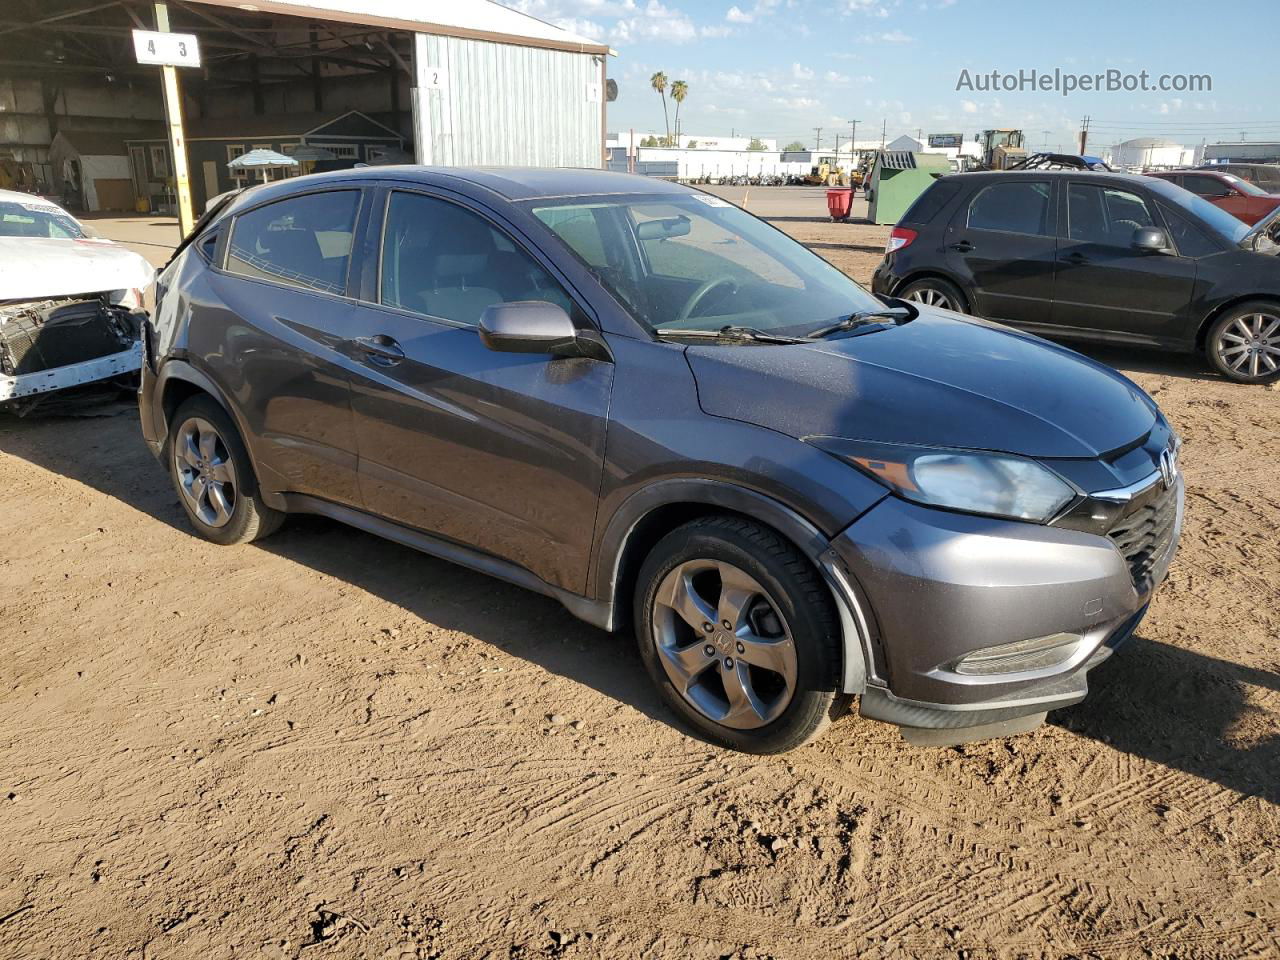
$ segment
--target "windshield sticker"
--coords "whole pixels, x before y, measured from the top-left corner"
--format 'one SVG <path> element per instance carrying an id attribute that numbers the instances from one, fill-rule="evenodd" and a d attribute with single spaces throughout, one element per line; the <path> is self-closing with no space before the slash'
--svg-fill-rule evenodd
<path id="1" fill-rule="evenodd" d="M 695 194 L 693 198 L 709 206 L 716 207 L 723 207 L 725 208 L 733 206 L 730 203 L 716 196 L 705 194 Z"/>

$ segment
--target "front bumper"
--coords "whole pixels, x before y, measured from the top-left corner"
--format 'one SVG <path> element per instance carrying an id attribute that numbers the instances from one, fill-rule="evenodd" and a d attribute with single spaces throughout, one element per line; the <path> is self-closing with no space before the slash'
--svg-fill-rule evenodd
<path id="1" fill-rule="evenodd" d="M 14 376 L 0 375 L 0 403 L 87 384 L 139 371 L 141 364 L 141 346 L 136 342 L 128 349 L 102 357 Z"/>
<path id="2" fill-rule="evenodd" d="M 1108 537 L 1049 526 L 971 516 L 924 507 L 888 497 L 832 541 L 832 552 L 857 588 L 867 630 L 867 684 L 861 703 L 862 714 L 910 728 L 957 729 L 999 724 L 1079 702 L 1087 693 L 1086 674 L 1134 631 L 1174 555 L 1183 513 L 1182 479 L 1177 478 L 1177 511 L 1171 540 L 1142 584 L 1136 583 L 1125 558 Z M 959 662 L 976 651 L 1066 634 L 1068 638 L 1044 656 L 1011 657 L 1008 669 L 974 673 Z"/>

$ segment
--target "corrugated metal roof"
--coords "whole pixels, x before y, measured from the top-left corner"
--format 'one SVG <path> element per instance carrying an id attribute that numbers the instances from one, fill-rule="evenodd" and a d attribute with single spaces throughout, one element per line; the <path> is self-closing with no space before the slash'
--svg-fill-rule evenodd
<path id="1" fill-rule="evenodd" d="M 386 27 L 391 29 L 589 53 L 608 54 L 609 46 L 565 30 L 489 0 L 304 0 L 191 0 L 200 4 L 310 18 Z"/>

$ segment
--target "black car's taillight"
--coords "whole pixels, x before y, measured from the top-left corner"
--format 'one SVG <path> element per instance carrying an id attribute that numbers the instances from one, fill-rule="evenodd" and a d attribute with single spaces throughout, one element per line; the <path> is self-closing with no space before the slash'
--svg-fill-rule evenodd
<path id="1" fill-rule="evenodd" d="M 918 232 L 909 228 L 895 226 L 892 230 L 886 246 L 886 254 L 900 250 L 910 245 L 918 237 Z"/>

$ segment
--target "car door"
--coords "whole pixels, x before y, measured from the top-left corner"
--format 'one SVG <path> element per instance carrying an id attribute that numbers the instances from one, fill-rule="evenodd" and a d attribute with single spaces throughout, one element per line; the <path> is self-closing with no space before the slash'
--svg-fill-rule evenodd
<path id="1" fill-rule="evenodd" d="M 1243 210 L 1241 203 L 1245 199 L 1217 176 L 1205 174 L 1187 174 L 1183 176 L 1181 185 L 1186 189 L 1232 214 L 1238 217 Z"/>
<path id="2" fill-rule="evenodd" d="M 1055 250 L 1053 190 L 1051 181 L 1018 177 L 999 179 L 979 188 L 967 204 L 960 207 L 945 232 L 945 257 L 949 270 L 963 281 L 973 295 L 972 311 L 984 317 L 1017 323 L 1041 324 L 1048 320 L 1054 285 Z"/>
<path id="3" fill-rule="evenodd" d="M 353 363 L 339 348 L 347 336 L 354 300 L 346 295 L 353 241 L 364 192 L 354 187 L 295 194 L 236 214 L 220 253 L 222 268 L 208 273 L 212 297 L 192 297 L 189 350 L 233 398 L 245 421 L 262 485 L 269 489 L 308 494 L 347 504 L 359 503 L 354 431 L 350 408 L 348 369 Z"/>
<path id="4" fill-rule="evenodd" d="M 1052 325 L 1084 332 L 1103 339 L 1155 343 L 1177 336 L 1190 301 L 1196 274 L 1196 260 L 1173 252 L 1159 253 L 1136 251 L 1132 246 L 1133 235 L 1140 227 L 1165 226 L 1155 210 L 1154 202 L 1138 190 L 1107 182 L 1072 180 L 1066 186 L 1064 201 L 1064 236 L 1058 247 L 1058 262 Z"/>
<path id="5" fill-rule="evenodd" d="M 584 588 L 600 483 L 613 365 L 603 360 L 495 352 L 485 347 L 477 333 L 481 315 L 491 303 L 544 299 L 564 306 L 581 326 L 593 322 L 545 261 L 533 255 L 514 234 L 461 198 L 394 188 L 379 201 L 381 262 L 377 277 L 367 283 L 369 302 L 361 305 L 351 347 L 361 366 L 351 385 L 358 443 L 360 484 L 366 510 L 407 526 L 436 534 L 518 564 L 553 585 L 580 592 Z"/>

